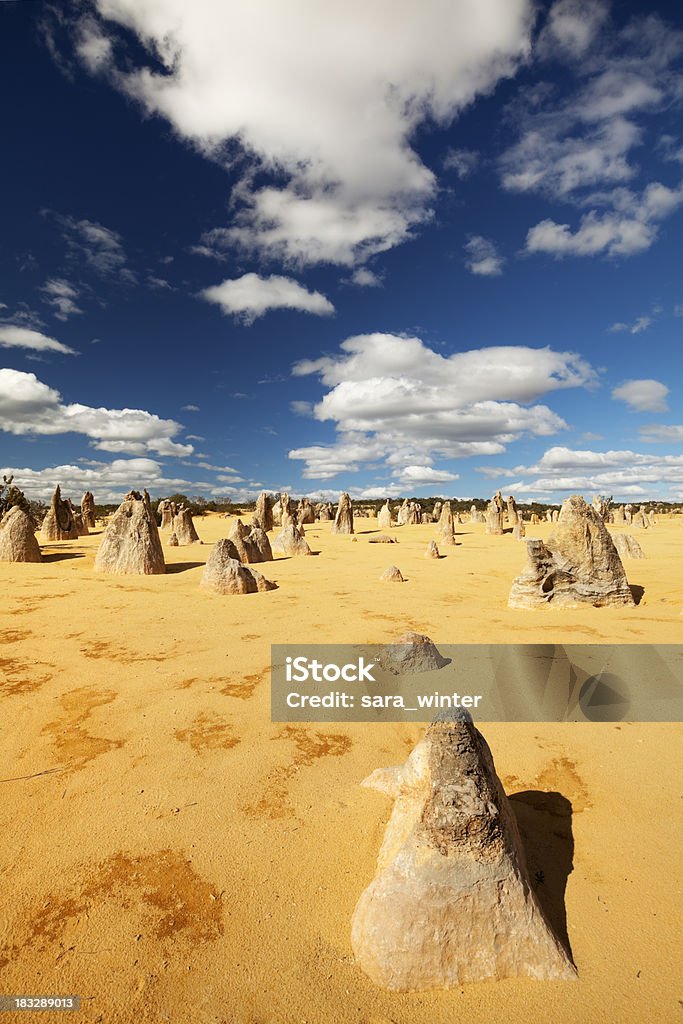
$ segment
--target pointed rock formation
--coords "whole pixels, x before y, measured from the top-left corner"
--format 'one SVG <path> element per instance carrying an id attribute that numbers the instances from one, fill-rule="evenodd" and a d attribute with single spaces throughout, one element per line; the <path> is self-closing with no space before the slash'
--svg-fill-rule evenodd
<path id="1" fill-rule="evenodd" d="M 13 506 L 6 513 L 0 522 L 0 562 L 28 562 L 37 563 L 42 561 L 40 547 L 35 535 L 34 525 L 30 515 L 18 506 Z"/>
<path id="2" fill-rule="evenodd" d="M 533 608 L 548 604 L 567 606 L 574 606 L 586 603 L 596 606 L 632 606 L 634 601 L 619 555 L 603 521 L 581 496 L 573 495 L 564 502 L 559 519 L 558 528 L 545 543 L 537 539 L 527 541 L 528 565 L 513 582 L 508 603 L 510 607 Z"/>
<path id="3" fill-rule="evenodd" d="M 83 495 L 81 502 L 81 513 L 83 522 L 88 530 L 94 529 L 96 525 L 95 508 L 94 496 L 92 492 L 86 491 Z"/>
<path id="4" fill-rule="evenodd" d="M 172 532 L 168 540 L 168 546 L 177 547 L 179 546 L 178 536 L 174 533 L 176 532 Z"/>
<path id="5" fill-rule="evenodd" d="M 385 647 L 379 655 L 379 664 L 384 670 L 396 675 L 410 674 L 433 671 L 441 668 L 450 663 L 450 659 L 445 658 L 441 655 L 436 646 L 428 636 L 412 631 L 408 631 L 403 634 L 393 643 Z"/>
<path id="6" fill-rule="evenodd" d="M 378 519 L 378 527 L 383 530 L 392 528 L 394 524 L 388 500 L 382 507 L 379 512 Z"/>
<path id="7" fill-rule="evenodd" d="M 307 525 L 314 524 L 316 520 L 315 511 L 310 501 L 306 496 L 300 500 L 297 510 L 297 521 L 298 525 Z"/>
<path id="8" fill-rule="evenodd" d="M 434 559 L 439 559 L 441 556 L 437 545 L 435 541 L 431 540 L 429 543 L 425 552 L 425 558 Z"/>
<path id="9" fill-rule="evenodd" d="M 89 530 L 84 521 L 81 510 L 74 507 L 70 499 L 67 499 L 76 529 L 78 536 L 85 536 L 89 535 Z"/>
<path id="10" fill-rule="evenodd" d="M 337 534 L 353 534 L 354 532 L 352 503 L 349 494 L 345 492 L 340 495 L 336 516 L 331 532 Z"/>
<path id="11" fill-rule="evenodd" d="M 281 526 L 282 522 L 282 508 L 281 501 L 278 497 L 278 500 L 273 503 L 272 507 L 273 523 L 273 527 L 277 526 Z"/>
<path id="12" fill-rule="evenodd" d="M 619 533 L 613 538 L 615 547 L 621 559 L 627 558 L 634 559 L 641 559 L 646 557 L 638 541 L 632 535 L 624 533 Z"/>
<path id="13" fill-rule="evenodd" d="M 290 525 L 282 528 L 274 539 L 272 546 L 272 553 L 276 554 L 298 556 L 305 556 L 313 554 L 301 531 L 292 522 Z"/>
<path id="14" fill-rule="evenodd" d="M 333 518 L 332 510 L 329 504 L 324 504 L 317 510 L 317 517 L 319 521 L 331 521 Z"/>
<path id="15" fill-rule="evenodd" d="M 268 580 L 258 572 L 240 563 L 235 546 L 230 539 L 222 539 L 216 543 L 207 561 L 200 583 L 200 587 L 219 594 L 245 594 L 269 591 L 277 588 L 276 584 Z"/>
<path id="16" fill-rule="evenodd" d="M 78 533 L 69 502 L 62 499 L 60 486 L 57 485 L 51 500 L 51 505 L 43 521 L 42 528 L 43 539 L 47 541 L 70 540 L 78 538 Z"/>
<path id="17" fill-rule="evenodd" d="M 178 509 L 173 522 L 173 531 L 176 535 L 180 546 L 184 546 L 199 542 L 200 540 L 193 522 L 193 518 L 190 509 L 182 506 Z"/>
<path id="18" fill-rule="evenodd" d="M 149 496 L 146 490 L 141 494 L 135 491 L 129 492 L 117 510 L 109 520 L 96 556 L 94 566 L 95 571 L 119 575 L 132 574 L 163 574 L 165 570 L 164 558 L 155 516 L 151 508 Z"/>
<path id="19" fill-rule="evenodd" d="M 517 524 L 513 528 L 513 538 L 516 540 L 521 540 L 525 538 L 526 531 L 524 523 L 520 519 Z"/>
<path id="20" fill-rule="evenodd" d="M 258 518 L 262 530 L 268 532 L 274 529 L 273 512 L 273 507 L 271 499 L 268 493 L 264 491 L 259 494 L 256 502 L 255 511 L 255 517 Z"/>
<path id="21" fill-rule="evenodd" d="M 163 498 L 158 504 L 157 509 L 157 513 L 160 517 L 160 530 L 173 529 L 173 525 L 177 510 L 175 503 Z"/>
<path id="22" fill-rule="evenodd" d="M 250 564 L 273 560 L 273 556 L 271 546 L 265 531 L 258 526 L 246 527 L 239 517 L 232 526 L 229 538 L 235 546 L 237 552 L 236 556 L 241 563 Z"/>
<path id="23" fill-rule="evenodd" d="M 507 511 L 508 523 L 514 527 L 519 521 L 519 514 L 514 497 L 510 495 L 507 500 Z"/>
<path id="24" fill-rule="evenodd" d="M 442 502 L 437 500 L 434 504 L 432 512 L 432 522 L 439 522 L 442 506 Z"/>
<path id="25" fill-rule="evenodd" d="M 504 531 L 503 521 L 505 508 L 501 493 L 499 490 L 491 500 L 487 508 L 486 517 L 486 534 L 493 535 L 502 535 Z"/>
<path id="26" fill-rule="evenodd" d="M 291 505 L 291 500 L 289 495 L 285 493 L 280 495 L 280 526 L 284 529 L 291 525 L 295 525 L 295 521 Z"/>
<path id="27" fill-rule="evenodd" d="M 571 980 L 577 977 L 574 966 L 550 926 L 532 890 L 517 824 L 496 772 L 490 750 L 466 711 L 452 711 L 432 724 L 403 767 L 377 770 L 362 784 L 391 796 L 395 802 L 379 856 L 376 876 L 360 897 L 353 916 L 351 942 L 358 964 L 377 985 L 395 992 L 449 987 L 480 980 L 527 977 L 538 980 Z"/>
<path id="28" fill-rule="evenodd" d="M 379 579 L 384 582 L 406 582 L 398 567 L 392 565 L 383 572 Z"/>

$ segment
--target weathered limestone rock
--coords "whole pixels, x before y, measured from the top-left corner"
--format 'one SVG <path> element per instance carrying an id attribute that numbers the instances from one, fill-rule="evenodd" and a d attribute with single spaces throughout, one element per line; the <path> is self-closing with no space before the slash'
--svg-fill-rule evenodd
<path id="1" fill-rule="evenodd" d="M 508 521 L 510 525 L 515 526 L 519 521 L 519 515 L 514 497 L 510 495 L 507 500 L 507 511 Z"/>
<path id="2" fill-rule="evenodd" d="M 530 521 L 531 525 L 538 525 L 541 521 L 539 517 L 536 513 L 532 513 L 531 516 Z"/>
<path id="3" fill-rule="evenodd" d="M 272 553 L 275 554 L 298 556 L 305 556 L 313 554 L 300 529 L 296 527 L 292 522 L 290 525 L 283 527 L 274 539 L 272 546 Z"/>
<path id="4" fill-rule="evenodd" d="M 434 504 L 432 515 L 432 521 L 436 523 L 440 522 L 439 521 L 442 507 L 442 502 L 437 500 Z"/>
<path id="5" fill-rule="evenodd" d="M 173 530 L 173 525 L 177 510 L 175 503 L 166 499 L 162 499 L 159 503 L 157 509 L 157 513 L 160 517 L 160 530 L 166 530 L 168 529 Z"/>
<path id="6" fill-rule="evenodd" d="M 375 544 L 378 543 L 387 543 L 394 544 L 399 542 L 396 538 L 381 534 L 369 538 L 369 543 Z"/>
<path id="7" fill-rule="evenodd" d="M 595 495 L 592 501 L 592 506 L 597 513 L 604 522 L 608 522 L 611 515 L 611 508 L 612 502 L 611 498 L 606 498 L 602 495 Z"/>
<path id="8" fill-rule="evenodd" d="M 405 580 L 397 566 L 391 566 L 384 571 L 380 577 L 380 581 L 389 582 L 405 582 Z"/>
<path id="9" fill-rule="evenodd" d="M 391 529 L 394 525 L 391 511 L 388 500 L 382 507 L 379 512 L 378 519 L 378 525 L 380 529 Z"/>
<path id="10" fill-rule="evenodd" d="M 31 516 L 18 506 L 13 506 L 5 514 L 0 522 L 0 562 L 28 562 L 37 563 L 42 561 L 40 547 L 35 535 L 34 526 Z"/>
<path id="11" fill-rule="evenodd" d="M 43 521 L 42 528 L 43 539 L 47 541 L 70 540 L 78 538 L 78 533 L 69 502 L 62 499 L 60 486 L 57 485 L 51 500 L 51 505 Z"/>
<path id="12" fill-rule="evenodd" d="M 282 508 L 280 498 L 273 504 L 272 508 L 273 522 L 273 527 L 282 525 Z"/>
<path id="13" fill-rule="evenodd" d="M 634 559 L 643 559 L 645 555 L 639 543 L 632 535 L 624 533 L 619 533 L 613 537 L 615 547 L 621 559 L 627 558 Z"/>
<path id="14" fill-rule="evenodd" d="M 246 527 L 239 517 L 233 524 L 229 536 L 237 552 L 236 556 L 241 563 L 250 564 L 273 560 L 273 556 L 271 546 L 265 531 L 258 526 Z"/>
<path id="15" fill-rule="evenodd" d="M 486 517 L 486 534 L 493 535 L 502 535 L 504 532 L 503 524 L 504 510 L 505 507 L 500 490 L 498 491 L 491 500 L 487 508 Z"/>
<path id="16" fill-rule="evenodd" d="M 75 508 L 70 499 L 67 499 L 76 529 L 78 536 L 85 536 L 89 535 L 89 530 L 83 519 L 83 517 L 80 509 Z"/>
<path id="17" fill-rule="evenodd" d="M 188 508 L 182 506 L 178 509 L 173 522 L 173 530 L 176 534 L 180 546 L 201 542 L 193 522 L 192 514 Z"/>
<path id="18" fill-rule="evenodd" d="M 632 606 L 634 602 L 619 555 L 603 521 L 581 496 L 573 495 L 565 501 L 560 514 L 558 528 L 545 543 L 537 539 L 527 541 L 528 564 L 512 585 L 508 603 L 510 607 L 533 608 L 547 604 L 571 606 L 587 603 L 596 606 Z"/>
<path id="19" fill-rule="evenodd" d="M 315 512 L 308 497 L 305 497 L 300 500 L 297 510 L 297 523 L 300 525 L 308 524 L 306 525 L 314 524 L 316 520 Z"/>
<path id="20" fill-rule="evenodd" d="M 631 522 L 634 527 L 642 529 L 647 529 L 650 525 L 650 521 L 647 513 L 645 507 L 641 505 L 637 513 L 632 516 L 632 520 Z"/>
<path id="21" fill-rule="evenodd" d="M 268 580 L 259 572 L 241 564 L 236 556 L 237 552 L 232 540 L 222 539 L 216 543 L 208 559 L 201 579 L 200 586 L 215 593 L 222 594 L 246 594 L 276 590 L 276 584 Z"/>
<path id="22" fill-rule="evenodd" d="M 168 540 L 168 546 L 178 547 L 179 543 L 177 535 L 173 531 Z"/>
<path id="23" fill-rule="evenodd" d="M 455 711 L 432 724 L 403 767 L 376 770 L 363 784 L 391 796 L 395 801 L 378 860 L 376 876 L 360 897 L 353 916 L 351 940 L 355 958 L 364 972 L 378 985 L 394 992 L 446 988 L 473 981 L 519 977 L 574 980 L 575 968 L 553 932 L 531 888 L 516 822 L 496 772 L 489 747 L 466 711 Z"/>
<path id="24" fill-rule="evenodd" d="M 281 494 L 280 499 L 280 522 L 283 529 L 291 525 L 295 525 L 295 521 L 291 505 L 291 500 L 289 494 Z"/>
<path id="25" fill-rule="evenodd" d="M 274 528 L 273 513 L 273 508 L 271 499 L 268 493 L 264 491 L 259 494 L 256 502 L 255 511 L 255 516 L 259 521 L 261 527 L 264 531 L 269 532 Z"/>
<path id="26" fill-rule="evenodd" d="M 551 521 L 554 523 L 559 521 L 560 511 L 556 509 L 552 510 L 551 517 Z"/>
<path id="27" fill-rule="evenodd" d="M 81 502 L 81 513 L 83 521 L 88 530 L 94 529 L 96 525 L 95 508 L 94 496 L 92 492 L 86 491 L 83 495 Z"/>
<path id="28" fill-rule="evenodd" d="M 331 533 L 342 534 L 354 534 L 352 502 L 348 493 L 344 492 L 340 496 L 336 515 Z"/>
<path id="29" fill-rule="evenodd" d="M 441 558 L 438 547 L 435 541 L 431 540 L 429 543 L 425 552 L 425 558 L 433 559 L 437 559 Z"/>
<path id="30" fill-rule="evenodd" d="M 519 521 L 513 528 L 513 538 L 516 540 L 520 540 L 524 539 L 526 532 L 524 522 Z"/>
<path id="31" fill-rule="evenodd" d="M 320 506 L 317 512 L 317 517 L 319 521 L 330 521 L 334 518 L 330 504 L 324 504 Z"/>
<path id="32" fill-rule="evenodd" d="M 127 494 L 122 503 L 110 519 L 95 558 L 94 571 L 119 575 L 130 574 L 163 574 L 165 570 L 164 557 L 155 516 L 151 508 L 149 496 L 146 489 L 141 496 L 139 492 L 132 491 Z"/>
<path id="33" fill-rule="evenodd" d="M 407 631 L 394 642 L 383 649 L 379 657 L 379 663 L 384 670 L 396 675 L 411 674 L 431 671 L 439 669 L 449 664 L 449 660 L 442 656 L 433 642 L 428 636 L 412 631 Z"/>
<path id="34" fill-rule="evenodd" d="M 616 506 L 613 513 L 613 521 L 615 525 L 624 525 L 625 521 L 625 511 L 623 506 Z"/>

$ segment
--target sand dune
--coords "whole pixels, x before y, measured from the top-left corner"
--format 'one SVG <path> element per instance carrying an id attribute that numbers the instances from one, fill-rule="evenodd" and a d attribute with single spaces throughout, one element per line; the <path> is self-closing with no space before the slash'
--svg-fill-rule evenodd
<path id="1" fill-rule="evenodd" d="M 680 726 L 663 724 L 481 724 L 521 824 L 539 896 L 560 933 L 565 927 L 580 977 L 578 984 L 505 981 L 413 996 L 381 992 L 354 966 L 348 936 L 355 901 L 371 878 L 390 806 L 379 794 L 358 788 L 361 780 L 377 766 L 401 763 L 423 731 L 415 725 L 279 725 L 270 723 L 269 678 L 271 642 L 387 642 L 407 628 L 427 633 L 437 642 L 680 642 L 683 604 L 683 525 L 677 516 L 637 535 L 647 558 L 625 564 L 640 599 L 636 608 L 513 610 L 506 607 L 510 583 L 524 562 L 524 546 L 509 537 L 486 536 L 482 525 L 464 525 L 440 561 L 423 558 L 433 526 L 395 529 L 398 545 L 369 545 L 376 521 L 356 519 L 357 538 L 331 535 L 329 522 L 308 527 L 305 535 L 317 558 L 277 558 L 266 570 L 277 591 L 225 598 L 199 590 L 199 579 L 213 542 L 229 532 L 226 520 L 209 515 L 195 521 L 203 545 L 165 549 L 167 576 L 103 577 L 91 572 L 100 534 L 45 546 L 43 564 L 2 565 L 0 829 L 0 971 L 3 992 L 80 993 L 83 1021 L 127 1022 L 442 1024 L 453 1021 L 670 1023 L 680 1014 L 677 880 L 680 870 Z M 393 562 L 408 582 L 385 585 L 377 577 Z M 552 526 L 527 527 L 527 534 L 546 538 Z"/>

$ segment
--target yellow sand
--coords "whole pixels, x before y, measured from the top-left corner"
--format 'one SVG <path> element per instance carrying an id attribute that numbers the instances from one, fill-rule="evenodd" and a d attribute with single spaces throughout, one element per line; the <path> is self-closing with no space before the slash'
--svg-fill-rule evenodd
<path id="1" fill-rule="evenodd" d="M 364 532 L 376 529 L 374 521 L 357 519 L 358 538 L 331 536 L 328 523 L 306 528 L 317 557 L 284 559 L 259 567 L 280 586 L 272 593 L 235 597 L 207 595 L 197 586 L 211 543 L 228 532 L 226 520 L 212 515 L 196 522 L 205 545 L 165 550 L 170 572 L 161 578 L 95 576 L 91 570 L 99 535 L 49 546 L 43 565 L 1 565 L 0 658 L 0 992 L 81 994 L 81 1021 L 282 1024 L 450 1024 L 454 1021 L 668 1024 L 680 1018 L 680 726 L 664 724 L 482 724 L 508 794 L 531 792 L 515 801 L 526 830 L 530 867 L 545 874 L 537 890 L 561 928 L 562 910 L 580 978 L 577 983 L 489 982 L 442 992 L 400 995 L 379 991 L 353 964 L 349 939 L 351 916 L 358 896 L 371 878 L 391 803 L 358 783 L 375 767 L 402 762 L 423 731 L 418 725 L 271 725 L 268 668 L 271 642 L 386 642 L 411 627 L 441 642 L 679 642 L 683 620 L 683 522 L 673 517 L 638 535 L 648 559 L 626 562 L 630 582 L 645 589 L 635 609 L 512 611 L 505 606 L 510 583 L 524 562 L 524 548 L 510 537 L 487 537 L 480 525 L 459 527 L 458 545 L 437 562 L 422 557 L 433 526 L 397 528 L 398 545 L 370 545 Z M 377 577 L 394 562 L 408 579 L 405 584 L 381 584 Z M 3 1020 L 31 1021 L 32 1015 L 5 1014 Z M 544 538 L 552 529 L 545 524 L 529 531 Z"/>

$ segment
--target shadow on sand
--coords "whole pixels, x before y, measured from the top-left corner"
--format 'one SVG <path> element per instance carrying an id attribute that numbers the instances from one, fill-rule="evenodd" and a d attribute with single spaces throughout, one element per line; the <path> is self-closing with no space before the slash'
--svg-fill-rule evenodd
<path id="1" fill-rule="evenodd" d="M 630 588 L 635 604 L 639 605 L 645 592 L 643 587 L 638 585 L 630 585 Z"/>
<path id="2" fill-rule="evenodd" d="M 42 552 L 42 562 L 54 562 L 62 560 L 84 558 L 85 554 L 81 552 L 65 551 L 58 551 L 54 552 Z"/>
<path id="3" fill-rule="evenodd" d="M 516 818 L 526 856 L 531 885 L 540 904 L 557 937 L 573 960 L 567 929 L 565 894 L 568 876 L 573 869 L 574 843 L 572 829 L 572 806 L 569 800 L 557 792 L 527 790 L 509 796 L 510 805 Z"/>
<path id="4" fill-rule="evenodd" d="M 200 562 L 194 561 L 190 562 L 166 563 L 166 573 L 169 574 L 179 573 L 202 566 L 206 563 Z"/>

